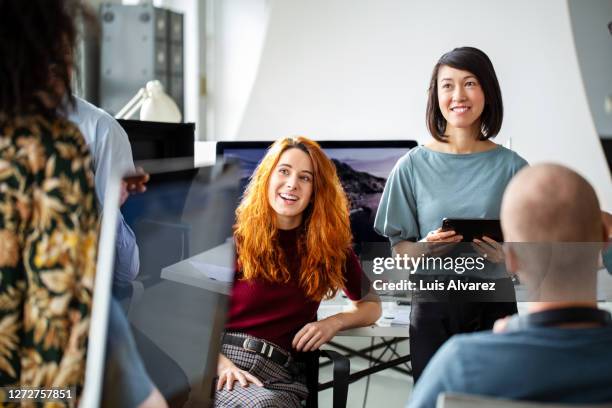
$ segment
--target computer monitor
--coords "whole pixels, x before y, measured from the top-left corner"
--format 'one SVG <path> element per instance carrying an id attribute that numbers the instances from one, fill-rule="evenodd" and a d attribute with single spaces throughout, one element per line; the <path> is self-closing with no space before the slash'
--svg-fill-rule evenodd
<path id="1" fill-rule="evenodd" d="M 131 146 L 133 159 L 137 161 L 144 160 L 150 160 L 183 157 L 194 157 L 195 123 L 175 123 L 157 122 L 136 120 L 120 119 L 117 122 L 123 127 L 127 134 Z"/>
<path id="2" fill-rule="evenodd" d="M 231 239 L 234 213 L 225 203 L 237 201 L 239 193 L 239 167 L 234 164 L 222 163 L 212 166 L 194 168 L 192 160 L 167 160 L 140 163 L 151 178 L 144 193 L 128 198 L 126 204 L 140 254 L 140 272 L 133 284 L 134 292 L 123 300 L 122 305 L 129 321 L 129 329 L 144 369 L 154 384 L 171 406 L 181 406 L 188 402 L 201 406 L 212 406 L 212 387 L 234 272 L 234 251 Z M 88 373 L 104 380 L 98 399 L 88 406 L 120 406 L 127 382 L 115 373 L 128 372 L 119 359 L 106 355 L 94 374 Z M 121 325 L 112 325 L 112 313 L 109 325 L 108 312 L 105 323 L 94 320 L 92 326 L 103 325 L 103 340 L 99 340 L 93 355 L 106 345 L 106 340 L 121 337 L 112 331 Z M 112 276 L 106 264 L 104 275 L 108 287 Z M 107 208 L 113 208 L 113 204 L 105 203 L 105 213 Z"/>
<path id="3" fill-rule="evenodd" d="M 321 147 L 336 166 L 338 175 L 350 202 L 350 217 L 356 252 L 359 254 L 365 244 L 375 242 L 387 242 L 387 239 L 377 234 L 373 228 L 374 220 L 382 193 L 388 176 L 396 162 L 411 149 L 419 144 L 413 140 L 383 140 L 379 141 L 318 141 Z M 217 158 L 238 159 L 242 167 L 241 178 L 241 187 L 243 191 L 250 177 L 272 142 L 266 141 L 219 141 L 216 147 Z"/>

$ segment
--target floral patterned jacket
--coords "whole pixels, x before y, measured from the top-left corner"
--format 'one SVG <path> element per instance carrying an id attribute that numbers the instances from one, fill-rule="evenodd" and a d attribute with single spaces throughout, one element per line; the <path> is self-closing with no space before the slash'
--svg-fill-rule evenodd
<path id="1" fill-rule="evenodd" d="M 76 127 L 62 118 L 51 122 L 40 116 L 29 116 L 13 119 L 0 116 L 0 386 L 60 387 L 81 390 L 84 376 L 86 345 L 92 301 L 97 244 L 98 217 L 94 191 L 90 156 L 84 140 Z"/>

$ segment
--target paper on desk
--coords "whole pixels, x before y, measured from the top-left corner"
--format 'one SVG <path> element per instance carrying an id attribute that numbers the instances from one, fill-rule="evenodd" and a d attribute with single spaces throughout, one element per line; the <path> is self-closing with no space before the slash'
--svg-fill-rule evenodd
<path id="1" fill-rule="evenodd" d="M 410 324 L 410 308 L 397 308 L 399 307 L 387 308 L 383 307 L 381 318 L 376 322 L 380 325 L 385 326 L 391 325 L 394 326 L 406 326 Z"/>
<path id="2" fill-rule="evenodd" d="M 195 260 L 189 260 L 190 264 L 195 268 L 200 271 L 206 274 L 208 278 L 219 281 L 224 282 L 232 283 L 233 281 L 234 272 L 233 268 L 208 263 Z"/>
<path id="3" fill-rule="evenodd" d="M 410 310 L 398 309 L 394 311 L 393 317 L 394 317 L 392 321 L 391 322 L 392 325 L 409 325 L 410 323 Z"/>

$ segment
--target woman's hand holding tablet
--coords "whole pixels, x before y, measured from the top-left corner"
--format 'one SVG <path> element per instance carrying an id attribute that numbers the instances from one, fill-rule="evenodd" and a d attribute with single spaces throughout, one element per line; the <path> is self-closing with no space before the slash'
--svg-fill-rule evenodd
<path id="1" fill-rule="evenodd" d="M 463 236 L 458 234 L 453 230 L 443 230 L 443 228 L 438 228 L 437 230 L 431 231 L 422 239 L 418 242 L 430 243 L 433 245 L 427 245 L 427 253 L 431 256 L 437 256 L 442 255 L 450 251 L 455 244 L 460 242 L 463 240 Z"/>
<path id="2" fill-rule="evenodd" d="M 505 257 L 502 245 L 496 241 L 486 236 L 482 236 L 482 240 L 474 238 L 472 246 L 478 253 L 484 257 L 489 261 L 495 263 L 501 263 L 505 261 Z"/>
<path id="3" fill-rule="evenodd" d="M 503 241 L 503 236 L 499 219 L 477 219 L 443 218 L 441 231 L 454 232 L 456 231 L 465 237 L 465 242 L 472 242 L 472 246 L 480 255 L 485 257 L 489 262 L 498 263 L 504 262 L 505 259 L 502 245 L 499 243 Z"/>

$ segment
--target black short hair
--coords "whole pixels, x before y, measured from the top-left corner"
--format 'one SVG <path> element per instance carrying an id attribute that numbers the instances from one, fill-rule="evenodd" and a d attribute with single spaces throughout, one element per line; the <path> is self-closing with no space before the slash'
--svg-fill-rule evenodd
<path id="1" fill-rule="evenodd" d="M 427 127 L 433 137 L 442 142 L 446 142 L 445 132 L 446 128 L 446 121 L 439 107 L 437 80 L 440 66 L 448 66 L 456 69 L 468 71 L 476 76 L 484 93 L 485 103 L 484 109 L 481 115 L 481 129 L 480 140 L 485 140 L 495 136 L 499 133 L 503 119 L 503 105 L 501 91 L 495 71 L 489 57 L 482 51 L 473 47 L 460 47 L 444 54 L 438 61 L 434 67 L 432 74 L 428 91 L 428 98 L 426 114 Z"/>
<path id="2" fill-rule="evenodd" d="M 78 0 L 0 0 L 0 113 L 10 116 L 26 114 L 40 114 L 53 117 L 65 106 L 64 101 L 67 96 L 69 102 L 73 103 L 71 84 L 72 53 L 77 37 L 75 18 L 84 16 L 88 23 L 94 20 L 93 15 L 84 8 Z"/>

